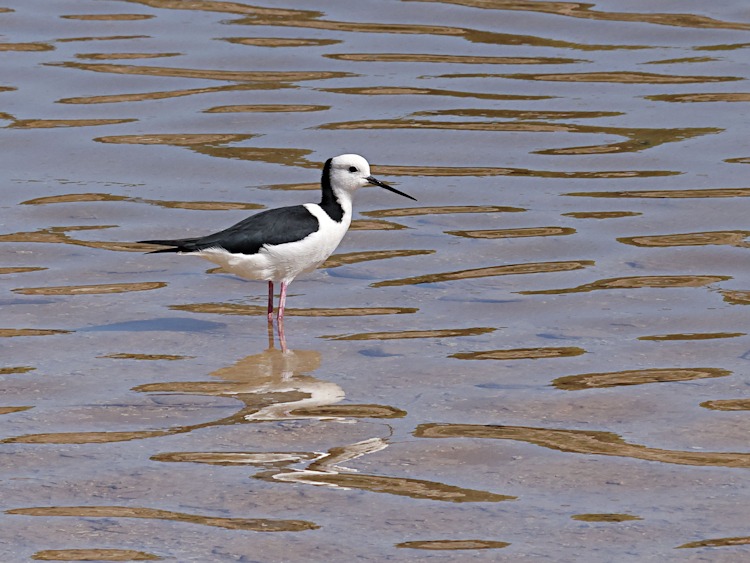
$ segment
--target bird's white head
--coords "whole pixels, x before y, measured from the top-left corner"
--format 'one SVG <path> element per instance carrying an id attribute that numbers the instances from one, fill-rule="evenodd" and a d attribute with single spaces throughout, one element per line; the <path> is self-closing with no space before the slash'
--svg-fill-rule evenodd
<path id="1" fill-rule="evenodd" d="M 332 158 L 327 165 L 328 178 L 332 187 L 336 191 L 342 190 L 350 193 L 369 184 L 367 178 L 371 176 L 369 164 L 366 159 L 359 155 L 355 154 L 344 154 Z"/>
<path id="2" fill-rule="evenodd" d="M 326 162 L 323 172 L 323 183 L 328 182 L 334 193 L 351 195 L 355 190 L 368 185 L 375 185 L 414 200 L 414 198 L 382 182 L 371 175 L 370 166 L 365 158 L 356 154 L 343 154 L 330 159 Z"/>

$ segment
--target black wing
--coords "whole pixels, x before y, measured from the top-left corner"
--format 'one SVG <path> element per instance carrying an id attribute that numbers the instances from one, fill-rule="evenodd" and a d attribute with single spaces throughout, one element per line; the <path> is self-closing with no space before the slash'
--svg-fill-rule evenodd
<path id="1" fill-rule="evenodd" d="M 303 239 L 319 229 L 319 220 L 302 205 L 267 210 L 253 215 L 222 231 L 202 237 L 182 239 L 138 241 L 143 243 L 164 245 L 174 247 L 155 251 L 155 253 L 164 252 L 191 252 L 209 248 L 222 248 L 232 253 L 247 254 L 256 254 L 264 244 L 275 245 L 292 242 Z"/>

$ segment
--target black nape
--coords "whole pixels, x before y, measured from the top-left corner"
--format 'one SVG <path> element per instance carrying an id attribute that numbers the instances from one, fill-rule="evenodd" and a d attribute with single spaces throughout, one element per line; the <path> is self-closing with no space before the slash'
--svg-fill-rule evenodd
<path id="1" fill-rule="evenodd" d="M 323 169 L 321 179 L 322 197 L 320 207 L 335 221 L 340 223 L 343 219 L 344 214 L 344 210 L 333 191 L 331 183 L 331 176 L 332 159 L 329 158 L 325 163 Z"/>

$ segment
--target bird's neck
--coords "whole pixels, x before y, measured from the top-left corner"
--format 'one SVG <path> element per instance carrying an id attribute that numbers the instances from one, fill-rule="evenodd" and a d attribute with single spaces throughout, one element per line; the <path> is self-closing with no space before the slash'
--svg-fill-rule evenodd
<path id="1" fill-rule="evenodd" d="M 335 193 L 331 185 L 329 175 L 325 170 L 321 181 L 322 195 L 320 206 L 327 214 L 333 220 L 340 223 L 348 213 L 351 214 L 351 197 L 348 193 L 340 194 Z"/>

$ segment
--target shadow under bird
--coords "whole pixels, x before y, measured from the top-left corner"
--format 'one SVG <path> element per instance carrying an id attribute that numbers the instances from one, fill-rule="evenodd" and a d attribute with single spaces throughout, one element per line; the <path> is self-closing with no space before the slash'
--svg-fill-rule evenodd
<path id="1" fill-rule="evenodd" d="M 322 197 L 320 202 L 270 209 L 255 214 L 224 230 L 201 237 L 167 240 L 147 240 L 138 242 L 171 247 L 150 252 L 155 253 L 172 252 L 198 256 L 221 266 L 224 270 L 247 279 L 268 281 L 268 321 L 272 322 L 273 308 L 274 282 L 281 283 L 277 319 L 283 320 L 288 285 L 300 274 L 313 271 L 333 253 L 343 238 L 351 223 L 353 194 L 358 188 L 374 185 L 416 201 L 416 199 L 371 176 L 369 163 L 361 156 L 354 154 L 345 154 L 327 160 L 324 165 L 321 180 Z"/>

